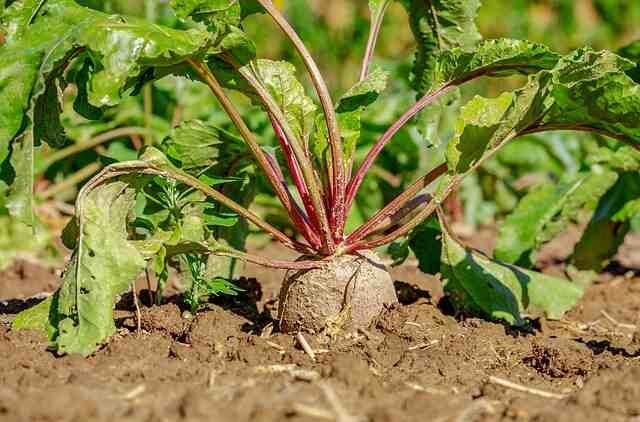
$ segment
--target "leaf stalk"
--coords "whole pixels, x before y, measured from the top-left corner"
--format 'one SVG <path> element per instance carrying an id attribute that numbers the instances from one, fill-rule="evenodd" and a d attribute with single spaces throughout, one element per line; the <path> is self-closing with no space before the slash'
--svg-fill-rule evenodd
<path id="1" fill-rule="evenodd" d="M 205 63 L 195 58 L 191 58 L 187 60 L 194 69 L 208 86 L 219 101 L 221 105 L 238 130 L 248 146 L 262 170 L 267 177 L 271 185 L 293 222 L 299 221 L 304 218 L 292 197 L 286 185 L 281 183 L 276 172 L 258 143 L 253 134 L 244 122 L 240 114 L 231 101 L 218 81 Z"/>
<path id="2" fill-rule="evenodd" d="M 313 85 L 321 103 L 327 127 L 332 159 L 331 173 L 328 178 L 331 186 L 330 217 L 330 224 L 336 241 L 340 242 L 346 218 L 346 206 L 345 201 L 346 185 L 344 151 L 335 109 L 325 81 L 317 65 L 301 39 L 282 14 L 273 4 L 270 0 L 257 0 L 263 7 L 293 44 L 300 55 L 308 71 Z"/>
<path id="3" fill-rule="evenodd" d="M 311 219 L 316 222 L 324 236 L 324 248 L 326 253 L 331 254 L 335 249 L 334 240 L 330 228 L 328 215 L 328 211 L 325 207 L 323 193 L 317 180 L 313 165 L 306 152 L 302 147 L 302 142 L 296 142 L 295 134 L 288 123 L 284 114 L 272 96 L 254 74 L 248 67 L 237 67 L 237 64 L 232 63 L 240 73 L 256 92 L 268 114 L 272 117 L 276 124 L 273 128 L 277 136 L 279 131 L 284 135 L 284 139 L 293 152 L 297 161 L 300 165 L 299 167 L 303 177 L 306 189 L 301 187 L 302 190 L 308 192 L 313 206 L 307 210 Z"/>
<path id="4" fill-rule="evenodd" d="M 351 208 L 357 192 L 366 174 L 384 147 L 403 126 L 413 117 L 428 105 L 457 86 L 453 83 L 448 83 L 429 93 L 424 96 L 409 109 L 395 122 L 389 127 L 385 133 L 381 136 L 368 153 L 365 159 L 348 185 L 346 197 L 346 207 L 348 211 Z"/>
<path id="5" fill-rule="evenodd" d="M 370 64 L 372 60 L 375 48 L 385 14 L 390 2 L 389 0 L 385 0 L 382 6 L 379 10 L 378 13 L 371 17 L 371 22 L 370 29 L 365 52 L 363 59 L 359 80 L 363 81 L 367 76 Z"/>
<path id="6" fill-rule="evenodd" d="M 447 164 L 443 163 L 438 166 L 414 182 L 403 192 L 395 198 L 366 222 L 347 237 L 346 244 L 352 244 L 365 238 L 375 231 L 379 231 L 382 226 L 388 225 L 391 221 L 391 217 L 402 209 L 406 205 L 421 191 L 447 171 Z"/>

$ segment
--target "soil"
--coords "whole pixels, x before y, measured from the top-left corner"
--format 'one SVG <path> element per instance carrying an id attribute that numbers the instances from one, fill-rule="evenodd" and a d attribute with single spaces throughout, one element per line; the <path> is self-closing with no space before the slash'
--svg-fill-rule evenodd
<path id="1" fill-rule="evenodd" d="M 238 297 L 217 297 L 194 317 L 185 311 L 177 295 L 160 307 L 142 307 L 141 332 L 137 332 L 131 297 L 125 296 L 116 309 L 119 333 L 90 358 L 52 355 L 39 333 L 10 331 L 10 322 L 16 313 L 55 288 L 59 275 L 24 263 L 0 276 L 0 371 L 0 421 L 314 421 L 333 420 L 341 422 L 370 421 L 640 421 L 640 336 L 635 328 L 640 322 L 640 268 L 626 266 L 638 260 L 638 238 L 630 239 L 614 264 L 590 287 L 577 307 L 561 321 L 535 320 L 528 330 L 517 330 L 475 318 L 459 319 L 448 312 L 438 278 L 422 275 L 410 261 L 392 272 L 400 303 L 386 310 L 371 327 L 348 335 L 338 333 L 333 337 L 304 335 L 316 358 L 303 351 L 295 337 L 276 332 L 274 321 L 282 272 L 248 266 L 248 277 L 238 282 L 246 291 Z M 558 262 L 571 241 L 570 237 L 548 248 L 541 256 L 545 272 L 560 273 Z M 475 235 L 469 241 L 481 249 L 491 250 L 492 231 Z M 271 247 L 268 252 L 282 257 L 284 251 Z"/>

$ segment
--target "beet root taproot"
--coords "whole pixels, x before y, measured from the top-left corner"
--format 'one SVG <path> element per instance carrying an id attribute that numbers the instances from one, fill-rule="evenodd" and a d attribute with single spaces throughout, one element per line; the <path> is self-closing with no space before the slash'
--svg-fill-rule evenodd
<path id="1" fill-rule="evenodd" d="M 379 257 L 371 251 L 360 251 L 358 255 L 346 255 L 327 259 L 324 268 L 287 272 L 279 295 L 278 316 L 281 332 L 290 333 L 301 331 L 319 333 L 331 323 L 339 320 L 340 325 L 350 329 L 365 328 L 383 311 L 384 307 L 398 302 L 392 278 Z"/>

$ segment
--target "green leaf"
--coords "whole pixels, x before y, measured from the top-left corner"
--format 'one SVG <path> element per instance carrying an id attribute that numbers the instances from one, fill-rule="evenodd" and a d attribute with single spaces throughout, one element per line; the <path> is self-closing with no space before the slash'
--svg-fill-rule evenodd
<path id="1" fill-rule="evenodd" d="M 613 221 L 618 222 L 630 221 L 639 216 L 640 216 L 640 197 L 629 201 L 623 206 L 621 210 L 616 213 L 612 218 Z"/>
<path id="2" fill-rule="evenodd" d="M 161 169 L 167 169 L 174 172 L 184 173 L 168 159 L 166 155 L 161 150 L 157 148 L 152 146 L 145 149 L 141 155 L 139 160 L 149 163 L 154 166 Z M 166 182 L 164 179 L 160 179 L 164 182 Z"/>
<path id="3" fill-rule="evenodd" d="M 9 144 L 15 137 L 29 126 L 29 119 L 26 114 L 31 114 L 40 97 L 47 91 L 46 78 L 55 70 L 55 66 L 66 57 L 67 52 L 72 48 L 71 42 L 63 38 L 58 40 L 48 38 L 49 31 L 58 31 L 65 25 L 45 17 L 50 26 L 45 32 L 36 25 L 29 25 L 30 16 L 37 6 L 37 2 L 28 1 L 26 2 L 15 2 L 10 6 L 2 17 L 2 31 L 8 33 L 0 51 L 0 162 L 4 161 L 9 152 Z"/>
<path id="4" fill-rule="evenodd" d="M 487 201 L 481 183 L 481 179 L 477 173 L 470 173 L 462 182 L 459 189 L 458 194 L 464 205 L 464 223 L 470 227 L 475 228 L 488 221 L 494 221 L 495 215 L 498 209 L 512 209 L 517 201 L 517 197 L 506 186 L 506 182 L 497 180 L 496 183 L 493 201 Z"/>
<path id="5" fill-rule="evenodd" d="M 1 200 L 13 216 L 30 225 L 33 224 L 32 201 L 33 167 L 34 143 L 38 144 L 43 139 L 53 146 L 60 146 L 64 141 L 64 135 L 58 119 L 60 108 L 57 102 L 57 79 L 61 72 L 60 65 L 67 58 L 72 45 L 67 39 L 53 40 L 46 39 L 46 32 L 65 26 L 54 20 L 46 31 L 38 30 L 37 25 L 30 25 L 33 13 L 40 6 L 40 2 L 26 1 L 13 3 L 2 16 L 0 30 L 7 35 L 0 51 L 0 162 L 3 168 L 0 172 L 0 194 L 6 197 Z M 48 105 L 54 106 L 46 114 L 43 109 Z M 31 122 L 39 126 L 34 131 Z M 13 156 L 8 158 L 12 149 Z"/>
<path id="6" fill-rule="evenodd" d="M 559 319 L 578 302 L 583 293 L 582 289 L 567 281 L 526 270 L 496 260 L 492 260 L 481 254 L 462 246 L 445 231 L 443 235 L 442 264 L 441 271 L 445 280 L 444 289 L 458 311 L 474 313 L 496 320 L 501 320 L 511 325 L 521 326 L 525 324 L 525 317 L 535 317 L 544 316 L 550 319 Z"/>
<path id="7" fill-rule="evenodd" d="M 137 151 L 125 145 L 124 143 L 115 141 L 109 144 L 106 153 L 102 156 L 110 158 L 117 162 L 132 161 L 136 160 L 138 155 Z"/>
<path id="8" fill-rule="evenodd" d="M 509 130 L 534 120 L 546 111 L 542 104 L 545 99 L 549 76 L 545 73 L 531 79 L 525 87 L 512 93 L 506 92 L 495 98 L 489 99 L 477 96 L 461 109 L 455 130 L 454 141 L 448 145 L 447 157 L 450 165 L 458 172 L 465 172 L 481 159 L 490 147 L 495 135 L 506 134 Z M 433 69 L 431 80 L 440 84 L 454 80 L 463 80 L 474 74 L 482 74 L 490 76 L 504 76 L 516 73 L 529 73 L 553 67 L 558 62 L 558 56 L 542 46 L 524 41 L 510 40 L 492 40 L 481 43 L 476 50 L 469 52 L 458 49 L 443 53 L 437 68 Z"/>
<path id="9" fill-rule="evenodd" d="M 44 91 L 35 101 L 33 112 L 33 129 L 34 143 L 38 146 L 42 140 L 54 148 L 62 148 L 67 142 L 67 140 L 64 129 L 60 121 L 60 115 L 62 112 L 62 93 L 67 85 L 61 77 L 64 69 L 59 66 L 56 70 L 47 76 Z"/>
<path id="10" fill-rule="evenodd" d="M 250 227 L 245 219 L 241 219 L 231 210 L 219 204 L 197 196 L 198 200 L 193 204 L 189 204 L 190 198 L 186 198 L 185 215 L 196 215 L 200 222 L 190 221 L 195 223 L 190 227 L 207 225 L 207 229 L 210 231 L 208 239 L 212 238 L 227 244 L 236 249 L 243 251 Z M 212 172 L 214 181 L 219 184 L 224 183 L 219 190 L 225 195 L 246 208 L 253 202 L 257 191 L 256 174 L 256 166 L 250 157 L 243 155 L 223 160 L 218 164 L 210 168 Z M 151 147 L 146 149 L 141 159 L 150 163 L 159 168 L 167 168 L 175 172 L 181 172 L 164 155 L 160 150 Z M 228 271 L 231 267 L 231 276 L 235 276 L 235 259 L 224 257 L 214 257 L 213 260 L 221 271 Z M 214 176 L 218 174 L 230 174 L 234 174 L 233 178 Z M 185 238 L 183 233 L 180 238 Z"/>
<path id="11" fill-rule="evenodd" d="M 222 189 L 223 193 L 247 209 L 252 204 L 258 192 L 257 179 L 257 170 L 253 161 L 249 158 L 246 158 L 236 163 L 233 169 L 233 175 L 240 180 L 232 183 L 225 184 Z M 225 242 L 232 247 L 239 250 L 244 250 L 247 237 L 249 233 L 249 225 L 247 221 L 242 218 L 232 225 L 222 224 L 220 220 L 211 227 L 213 238 Z M 232 210 L 222 206 L 218 206 L 216 212 L 219 217 L 235 214 Z M 229 262 L 234 262 L 230 258 L 216 257 L 217 259 Z M 213 210 L 205 211 L 205 221 L 208 217 L 206 215 Z"/>
<path id="12" fill-rule="evenodd" d="M 474 49 L 456 48 L 442 52 L 433 60 L 437 60 L 423 77 L 428 83 L 424 83 L 424 91 L 419 92 L 425 92 L 436 86 L 450 81 L 467 79 L 470 75 L 482 74 L 486 76 L 501 77 L 519 74 L 532 74 L 540 71 L 554 68 L 561 56 L 543 45 L 523 40 L 505 39 L 482 40 Z"/>
<path id="13" fill-rule="evenodd" d="M 163 141 L 160 148 L 172 159 L 180 163 L 180 167 L 186 171 L 205 168 L 220 164 L 229 165 L 228 161 L 233 159 L 232 155 L 236 155 L 245 151 L 243 141 L 230 133 L 198 120 L 193 120 L 182 123 L 174 129 L 168 138 Z"/>
<path id="14" fill-rule="evenodd" d="M 446 156 L 450 169 L 437 194 L 441 199 L 458 186 L 464 177 L 484 162 L 509 141 L 530 130 L 575 129 L 601 132 L 640 146 L 640 87 L 623 72 L 631 66 L 628 61 L 607 51 L 598 52 L 582 49 L 563 57 L 551 71 L 543 71 L 531 77 L 527 85 L 511 94 L 511 103 L 507 104 L 510 94 L 503 94 L 495 99 L 474 98 L 464 109 L 456 128 L 456 135 L 449 145 Z M 558 233 L 581 204 L 592 206 L 598 198 L 615 180 L 615 173 L 609 171 L 603 176 L 593 175 L 589 185 L 578 191 L 556 189 L 538 192 L 536 197 L 523 202 L 519 211 L 504 229 L 496 254 L 510 261 L 531 264 L 532 254 L 526 255 Z M 574 263 L 578 269 L 596 269 L 615 252 L 625 232 L 625 227 L 608 219 L 598 220 L 599 213 L 596 209 L 592 223 L 574 252 Z M 633 166 L 634 161 L 612 154 L 606 159 L 616 161 L 618 165 Z M 573 191 L 577 194 L 566 197 L 565 210 L 552 207 L 568 193 Z M 549 206 L 537 208 L 532 203 L 547 201 Z M 618 204 L 615 209 L 619 209 L 625 204 Z"/>
<path id="15" fill-rule="evenodd" d="M 292 64 L 284 61 L 275 61 L 263 59 L 257 60 L 257 73 L 259 78 L 268 90 L 285 115 L 286 119 L 297 138 L 304 145 L 306 145 L 314 124 L 315 115 L 317 108 L 312 99 L 307 96 L 301 83 L 297 80 L 295 75 L 296 69 Z"/>
<path id="16" fill-rule="evenodd" d="M 62 230 L 61 237 L 62 244 L 68 249 L 72 250 L 76 248 L 80 229 L 76 218 L 71 218 Z"/>
<path id="17" fill-rule="evenodd" d="M 622 173 L 614 185 L 602 196 L 582 237 L 576 245 L 571 259 L 573 264 L 580 270 L 593 270 L 598 271 L 608 264 L 609 260 L 614 256 L 630 229 L 630 220 L 637 215 L 635 211 L 635 204 L 640 198 L 640 175 L 636 172 Z"/>
<path id="18" fill-rule="evenodd" d="M 11 144 L 12 150 L 11 155 L 7 160 L 7 167 L 0 172 L 1 181 L 3 180 L 8 185 L 4 193 L 4 207 L 9 211 L 10 215 L 26 225 L 30 226 L 34 225 L 33 200 L 34 161 L 33 132 L 29 130 L 20 137 L 15 139 Z"/>
<path id="19" fill-rule="evenodd" d="M 594 207 L 601 196 L 616 182 L 618 176 L 615 172 L 602 170 L 595 173 L 582 173 L 566 178 L 558 183 L 546 183 L 534 189 L 522 198 L 515 209 L 500 226 L 494 256 L 502 261 L 516 264 L 521 266 L 530 267 L 535 263 L 535 252 L 545 243 L 550 240 L 567 227 L 568 223 L 585 207 Z"/>
<path id="20" fill-rule="evenodd" d="M 546 107 L 545 100 L 548 90 L 550 75 L 543 74 L 538 77 L 531 78 L 526 86 L 512 93 L 505 93 L 494 99 L 488 99 L 477 97 L 473 99 L 470 106 L 466 107 L 458 121 L 454 137 L 449 143 L 446 153 L 446 158 L 449 164 L 449 171 L 442 180 L 436 192 L 436 197 L 442 200 L 454 189 L 458 186 L 467 175 L 490 158 L 497 151 L 509 141 L 515 138 L 519 132 L 525 129 L 543 114 Z"/>
<path id="21" fill-rule="evenodd" d="M 511 178 L 515 179 L 530 173 L 546 173 L 558 177 L 567 172 L 575 173 L 580 165 L 580 158 L 575 152 L 578 139 L 574 142 L 554 136 L 550 137 L 527 136 L 506 145 L 496 154 L 496 163 L 492 164 L 491 173 L 506 180 Z M 564 135 L 574 136 L 568 133 Z"/>
<path id="22" fill-rule="evenodd" d="M 160 254 L 165 245 L 174 245 L 178 243 L 181 235 L 178 230 L 170 231 L 166 231 L 158 228 L 151 236 L 143 240 L 139 240 L 131 241 L 131 243 L 145 259 L 149 260 Z"/>
<path id="23" fill-rule="evenodd" d="M 375 65 L 364 80 L 358 82 L 350 88 L 347 92 L 342 95 L 336 108 L 337 113 L 353 112 L 351 111 L 361 110 L 375 102 L 380 94 L 386 89 L 390 73 Z"/>
<path id="24" fill-rule="evenodd" d="M 196 22 L 200 22 L 206 25 L 208 31 L 212 33 L 212 39 L 217 41 L 209 48 L 208 53 L 217 54 L 224 52 L 230 54 L 242 65 L 249 63 L 256 56 L 256 49 L 254 44 L 241 29 L 242 20 L 247 16 L 262 10 L 255 0 L 172 0 L 171 7 L 175 10 L 178 17 L 183 18 L 190 18 Z"/>
<path id="25" fill-rule="evenodd" d="M 393 266 L 401 265 L 409 256 L 411 250 L 418 261 L 418 266 L 421 271 L 428 274 L 437 274 L 440 269 L 440 262 L 442 243 L 440 238 L 441 232 L 440 225 L 435 215 L 423 222 L 410 232 L 407 238 L 395 242 L 390 245 L 387 252 L 393 260 Z"/>
<path id="26" fill-rule="evenodd" d="M 584 271 L 601 271 L 609 262 L 612 257 L 616 254 L 624 239 L 630 229 L 629 221 L 619 222 L 606 218 L 591 221 L 574 249 L 571 259 L 571 263 L 579 270 Z"/>
<path id="27" fill-rule="evenodd" d="M 114 181 L 95 188 L 79 199 L 79 238 L 65 274 L 62 287 L 49 299 L 19 314 L 13 324 L 15 329 L 38 329 L 46 332 L 59 353 L 77 353 L 86 356 L 94 352 L 100 344 L 116 332 L 113 317 L 113 304 L 117 296 L 126 291 L 145 265 L 144 258 L 128 238 L 126 227 L 128 215 L 135 203 L 135 192 L 126 182 Z"/>
<path id="28" fill-rule="evenodd" d="M 590 165 L 602 165 L 614 170 L 622 172 L 640 171 L 640 150 L 628 145 L 622 145 L 612 142 L 601 142 L 587 144 L 585 162 Z"/>
<path id="29" fill-rule="evenodd" d="M 375 102 L 379 96 L 386 88 L 389 77 L 389 73 L 374 65 L 364 80 L 358 82 L 347 91 L 340 99 L 336 108 L 337 116 L 343 142 L 343 147 L 345 151 L 345 157 L 348 161 L 353 157 L 359 140 L 361 135 L 361 121 L 362 115 L 366 108 Z M 323 122 L 321 126 L 324 132 L 326 132 L 326 127 Z M 323 133 L 323 139 L 327 139 L 327 134 Z"/>
<path id="30" fill-rule="evenodd" d="M 440 259 L 442 251 L 442 242 L 441 235 L 442 231 L 438 219 L 434 216 L 421 224 L 412 231 L 409 238 L 409 246 L 415 255 L 418 261 L 418 268 L 423 272 L 429 274 L 437 274 L 440 269 Z"/>
<path id="31" fill-rule="evenodd" d="M 79 6 L 71 0 L 49 0 L 45 2 L 24 1 L 12 3 L 2 16 L 2 31 L 8 33 L 0 51 L 0 163 L 5 162 L 10 150 L 10 144 L 29 128 L 34 127 L 33 140 L 19 147 L 13 146 L 14 151 L 19 149 L 29 156 L 33 156 L 33 146 L 44 140 L 56 148 L 66 141 L 59 119 L 59 86 L 66 64 L 80 49 L 84 49 L 93 62 L 90 75 L 83 75 L 85 84 L 80 88 L 81 103 L 86 91 L 88 104 L 95 107 L 116 105 L 123 96 L 141 77 L 159 67 L 170 67 L 203 50 L 209 43 L 209 34 L 201 29 L 177 30 L 166 28 L 137 19 L 107 14 Z M 16 168 L 13 172 L 25 174 L 30 181 L 20 186 L 21 196 L 31 195 L 32 172 Z M 2 171 L 3 184 L 12 185 L 11 171 Z M 23 210 L 30 207 L 24 200 L 18 207 Z M 31 214 L 30 210 L 19 216 Z M 87 107 L 78 106 L 86 111 Z"/>
<path id="32" fill-rule="evenodd" d="M 588 174 L 579 174 L 575 177 L 584 177 L 584 181 L 579 188 L 572 193 L 569 197 L 564 200 L 562 209 L 558 215 L 544 226 L 544 230 L 538 236 L 536 241 L 537 245 L 541 245 L 549 241 L 564 230 L 570 222 L 579 222 L 578 217 L 582 211 L 594 212 L 598 203 L 604 194 L 615 184 L 619 177 L 617 173 L 606 168 L 598 167 L 593 167 Z"/>
<path id="33" fill-rule="evenodd" d="M 83 63 L 81 68 L 75 73 L 75 78 L 74 82 L 78 91 L 76 98 L 73 105 L 74 111 L 75 111 L 82 116 L 90 120 L 97 120 L 101 118 L 103 113 L 102 109 L 91 104 L 90 104 L 88 94 L 90 75 L 95 72 L 93 63 L 88 57 Z"/>
<path id="34" fill-rule="evenodd" d="M 59 297 L 59 292 L 56 293 L 34 306 L 19 313 L 13 321 L 11 325 L 12 330 L 31 330 L 44 332 L 49 340 L 54 340 L 57 334 L 58 320 L 56 311 Z"/>
<path id="35" fill-rule="evenodd" d="M 435 66 L 437 66 L 438 54 L 443 51 L 458 48 L 469 51 L 482 38 L 478 31 L 474 20 L 480 4 L 480 0 L 432 0 L 427 2 L 423 0 L 401 0 L 407 10 L 412 31 L 417 43 L 417 50 L 413 68 L 413 77 L 412 86 L 419 94 L 423 94 L 429 90 L 432 85 L 431 75 Z"/>
<path id="36" fill-rule="evenodd" d="M 128 215 L 135 203 L 135 191 L 125 181 L 113 181 L 95 188 L 79 199 L 80 238 L 67 271 L 59 294 L 58 313 L 60 321 L 58 326 L 59 334 L 55 341 L 59 353 L 77 353 L 85 356 L 94 352 L 99 345 L 115 332 L 115 324 L 113 318 L 113 304 L 116 297 L 126 291 L 135 278 L 144 268 L 145 262 L 142 256 L 128 239 L 127 227 Z"/>
<path id="37" fill-rule="evenodd" d="M 0 215 L 0 271 L 6 270 L 9 267 L 18 259 L 24 259 L 37 260 L 42 263 L 46 263 L 56 256 L 54 252 L 54 240 L 49 230 L 39 224 L 30 227 L 17 219 L 7 215 Z"/>
<path id="38" fill-rule="evenodd" d="M 212 278 L 208 274 L 210 265 L 208 256 L 187 254 L 184 258 L 184 262 L 188 268 L 188 272 L 190 276 L 190 285 L 184 294 L 185 303 L 189 305 L 192 312 L 196 312 L 198 308 L 209 296 L 223 294 L 236 296 L 242 290 L 225 278 L 217 276 Z"/>
<path id="39" fill-rule="evenodd" d="M 510 94 L 506 93 L 495 99 L 475 98 L 464 111 L 456 127 L 456 135 L 448 147 L 447 154 L 450 170 L 443 186 L 451 180 L 449 187 L 456 187 L 462 178 L 485 161 L 504 145 L 522 133 L 532 130 L 572 129 L 602 132 L 635 145 L 640 145 L 640 87 L 623 72 L 631 65 L 628 61 L 608 51 L 595 52 L 588 49 L 582 49 L 563 57 L 552 70 L 540 72 L 530 77 L 526 86 Z M 439 195 L 450 193 L 451 188 L 440 190 Z M 512 99 L 509 106 L 509 94 Z"/>
<path id="40" fill-rule="evenodd" d="M 145 70 L 157 67 L 168 67 L 181 63 L 187 58 L 199 52 L 209 42 L 208 33 L 196 29 L 178 30 L 164 27 L 134 18 L 123 18 L 119 16 L 101 16 L 90 16 L 93 22 L 92 26 L 86 28 L 78 37 L 78 42 L 94 53 L 91 57 L 100 57 L 101 69 L 93 74 L 89 84 L 89 102 L 95 106 L 113 106 L 120 102 L 130 79 L 140 77 Z"/>
<path id="41" fill-rule="evenodd" d="M 409 256 L 410 252 L 408 241 L 408 239 L 402 239 L 394 242 L 390 244 L 386 251 L 393 261 L 391 265 L 395 267 L 404 263 Z"/>
<path id="42" fill-rule="evenodd" d="M 187 242 L 196 243 L 202 242 L 206 239 L 205 228 L 202 217 L 195 212 L 192 214 L 188 214 L 184 216 L 181 222 L 182 239 Z"/>
<path id="43" fill-rule="evenodd" d="M 117 15 L 112 16 L 79 6 L 71 0 L 48 0 L 41 8 L 40 13 L 31 25 L 20 27 L 13 36 L 8 37 L 0 55 L 3 71 L 0 77 L 5 95 L 1 117 L 20 122 L 32 96 L 36 103 L 44 93 L 49 99 L 54 96 L 50 88 L 45 90 L 47 75 L 57 72 L 75 49 L 84 48 L 92 53 L 90 57 L 98 62 L 89 82 L 89 100 L 93 106 L 114 105 L 121 99 L 122 92 L 132 78 L 137 77 L 146 69 L 158 66 L 171 66 L 181 62 L 187 57 L 198 52 L 207 44 L 209 35 L 204 31 L 193 29 L 183 31 L 166 28 L 134 18 L 127 18 Z M 13 138 L 20 124 L 12 123 L 10 132 L 1 134 L 0 139 Z M 30 14 L 35 6 L 23 6 L 22 14 Z M 21 8 L 21 3 L 17 2 L 12 7 Z"/>
<path id="44" fill-rule="evenodd" d="M 225 18 L 234 23 L 239 23 L 240 11 L 238 1 L 230 0 L 171 0 L 170 4 L 171 8 L 175 11 L 177 16 L 181 18 L 193 17 L 197 21 L 209 21 L 216 18 L 221 19 Z"/>
<path id="45" fill-rule="evenodd" d="M 216 210 L 211 208 L 207 208 L 204 212 L 204 223 L 208 226 L 231 227 L 238 223 L 240 219 L 238 214 L 229 212 L 220 212 Z"/>
<path id="46" fill-rule="evenodd" d="M 177 16 L 183 19 L 189 17 L 198 22 L 203 22 L 209 25 L 220 25 L 224 23 L 232 25 L 238 26 L 244 18 L 254 13 L 261 12 L 263 9 L 256 0 L 171 0 L 170 4 L 171 8 L 175 11 Z"/>
<path id="47" fill-rule="evenodd" d="M 492 136 L 503 123 L 504 116 L 507 110 L 512 106 L 514 98 L 512 92 L 505 92 L 498 97 L 491 99 L 476 96 L 463 107 L 455 127 L 454 139 L 449 143 L 447 151 L 448 167 L 457 173 L 465 173 L 475 164 L 481 160 L 489 146 Z"/>
<path id="48" fill-rule="evenodd" d="M 239 28 L 231 27 L 228 32 L 228 33 L 220 42 L 216 48 L 208 50 L 212 53 L 216 54 L 221 53 L 225 53 L 231 56 L 240 64 L 245 65 L 255 58 L 256 54 L 256 47 L 253 41 Z"/>
<path id="49" fill-rule="evenodd" d="M 411 74 L 411 86 L 416 92 L 419 98 L 434 88 L 434 77 L 438 63 L 440 54 L 451 49 L 458 48 L 468 52 L 482 37 L 476 27 L 474 20 L 480 4 L 480 0 L 436 0 L 426 2 L 422 0 L 401 0 L 408 13 L 410 26 L 417 44 L 416 52 Z M 441 119 L 448 108 L 458 106 L 459 92 L 456 90 L 426 107 L 421 114 L 422 135 L 433 145 L 440 145 L 438 134 Z"/>
<path id="50" fill-rule="evenodd" d="M 218 295 L 222 294 L 236 296 L 241 292 L 244 290 L 235 285 L 227 279 L 221 277 L 217 277 L 210 280 L 206 283 L 206 293 L 213 295 Z"/>
<path id="51" fill-rule="evenodd" d="M 499 77 L 508 76 L 516 74 L 530 74 L 554 67 L 559 60 L 560 56 L 542 45 L 520 40 L 503 39 L 481 41 L 474 49 L 459 47 L 437 53 L 431 60 L 432 64 L 423 70 L 423 74 L 419 76 L 422 82 L 418 95 L 422 95 L 428 92 L 432 92 L 450 83 L 458 84 L 472 77 L 476 77 L 480 75 Z M 423 112 L 421 118 L 424 126 L 424 136 L 437 144 L 437 135 L 442 113 L 449 109 L 456 110 L 460 95 L 457 89 L 427 107 Z"/>
<path id="52" fill-rule="evenodd" d="M 627 73 L 635 82 L 640 83 L 640 39 L 629 44 L 618 50 L 618 54 L 623 57 L 628 59 L 636 63 L 636 65 L 634 68 L 627 70 Z"/>
<path id="53" fill-rule="evenodd" d="M 361 121 L 362 115 L 366 108 L 375 102 L 379 96 L 386 88 L 389 77 L 389 73 L 374 65 L 365 79 L 354 84 L 340 99 L 336 107 L 337 117 L 342 139 L 346 160 L 350 160 L 354 154 L 361 135 Z M 328 134 L 323 114 L 317 114 L 316 123 L 310 149 L 313 157 L 317 164 L 323 168 L 328 164 Z"/>
<path id="54" fill-rule="evenodd" d="M 221 185 L 220 192 L 247 208 L 253 200 L 257 191 L 256 182 L 256 167 L 249 155 L 246 146 L 242 140 L 226 132 L 199 121 L 189 121 L 176 128 L 171 136 L 163 142 L 162 147 L 172 159 L 178 161 L 187 172 L 195 173 L 200 180 L 210 185 Z M 203 202 L 198 206 L 202 213 L 202 217 L 215 238 L 226 241 L 235 248 L 243 249 L 249 228 L 247 222 L 239 218 L 237 214 L 220 205 L 209 202 Z M 148 148 L 142 158 L 163 165 L 169 165 L 160 151 Z M 217 259 L 229 262 L 229 258 L 218 258 Z"/>
<path id="55" fill-rule="evenodd" d="M 608 51 L 595 51 L 585 48 L 563 57 L 552 71 L 553 80 L 550 98 L 553 102 L 539 124 L 571 128 L 575 126 L 600 130 L 626 139 L 631 143 L 640 145 L 640 86 L 624 73 L 633 66 L 631 62 Z"/>

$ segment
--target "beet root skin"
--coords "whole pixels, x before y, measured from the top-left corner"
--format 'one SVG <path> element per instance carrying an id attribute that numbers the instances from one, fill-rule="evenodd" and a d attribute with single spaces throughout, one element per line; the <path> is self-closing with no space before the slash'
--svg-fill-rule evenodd
<path id="1" fill-rule="evenodd" d="M 279 295 L 278 316 L 281 331 L 287 333 L 302 331 L 319 333 L 326 327 L 328 322 L 345 313 L 349 316 L 345 325 L 350 329 L 365 328 L 380 314 L 384 307 L 398 302 L 392 278 L 379 257 L 371 251 L 360 251 L 358 255 L 345 255 L 328 259 L 325 268 L 300 271 L 288 271 Z"/>

